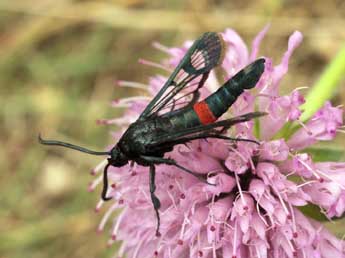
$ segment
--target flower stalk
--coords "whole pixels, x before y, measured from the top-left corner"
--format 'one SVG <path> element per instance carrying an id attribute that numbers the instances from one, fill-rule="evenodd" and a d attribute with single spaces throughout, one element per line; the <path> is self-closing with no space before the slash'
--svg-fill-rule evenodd
<path id="1" fill-rule="evenodd" d="M 306 97 L 306 103 L 301 107 L 304 111 L 302 115 L 300 121 L 305 122 L 310 119 L 313 114 L 328 100 L 331 99 L 340 83 L 341 79 L 345 78 L 345 46 L 344 46 L 328 65 L 325 70 L 321 75 L 319 79 L 311 89 L 309 93 Z"/>

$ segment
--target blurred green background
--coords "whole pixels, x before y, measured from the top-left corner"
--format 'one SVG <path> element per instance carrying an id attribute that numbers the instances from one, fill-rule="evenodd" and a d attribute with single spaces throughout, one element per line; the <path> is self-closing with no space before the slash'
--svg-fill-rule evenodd
<path id="1" fill-rule="evenodd" d="M 116 0 L 100 1 L 64 0 L 0 0 L 0 190 L 0 258 L 17 257 L 111 257 L 117 247 L 106 248 L 107 233 L 97 234 L 96 229 L 104 210 L 97 214 L 93 212 L 100 190 L 93 194 L 86 192 L 88 183 L 92 178 L 88 173 L 101 159 L 60 148 L 45 148 L 37 144 L 38 131 L 48 138 L 55 138 L 96 149 L 102 150 L 110 141 L 110 131 L 115 128 L 108 126 L 98 126 L 95 121 L 101 118 L 111 118 L 118 115 L 118 111 L 111 108 L 109 104 L 112 99 L 134 93 L 121 89 L 116 89 L 115 80 L 121 79 L 145 82 L 156 70 L 137 63 L 140 57 L 156 61 L 166 56 L 151 47 L 151 43 L 156 40 L 168 46 L 177 46 L 186 40 L 195 38 L 204 31 L 222 31 L 228 27 L 236 29 L 248 44 L 267 23 L 271 23 L 271 28 L 263 42 L 261 54 L 273 57 L 277 64 L 286 49 L 288 36 L 295 30 L 300 30 L 305 36 L 303 44 L 294 54 L 291 60 L 289 73 L 282 82 L 285 93 L 296 87 L 313 85 L 326 65 L 345 44 L 345 1 L 305 1 L 263 0 L 253 1 L 197 0 L 177 1 Z M 344 222 L 325 223 L 339 238 L 345 234 Z M 345 103 L 344 79 L 332 100 L 334 104 Z M 340 136 L 327 146 L 344 150 L 344 137 Z"/>

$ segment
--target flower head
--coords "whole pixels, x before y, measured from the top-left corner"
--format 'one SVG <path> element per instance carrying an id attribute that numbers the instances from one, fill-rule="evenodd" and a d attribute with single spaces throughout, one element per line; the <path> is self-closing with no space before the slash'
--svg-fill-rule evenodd
<path id="1" fill-rule="evenodd" d="M 287 50 L 278 66 L 273 66 L 271 59 L 267 58 L 265 70 L 256 88 L 241 95 L 226 115 L 236 116 L 259 109 L 269 114 L 259 120 L 256 125 L 251 121 L 236 125 L 228 132 L 233 137 L 253 139 L 261 142 L 259 146 L 249 142 L 232 142 L 216 139 L 196 140 L 186 145 L 176 145 L 173 151 L 167 154 L 180 164 L 197 173 L 206 175 L 210 184 L 206 184 L 174 167 L 166 165 L 157 165 L 156 182 L 156 194 L 161 200 L 161 236 L 155 237 L 156 219 L 150 197 L 148 168 L 137 165 L 110 169 L 109 177 L 113 184 L 108 194 L 113 200 L 98 229 L 103 230 L 106 222 L 113 216 L 113 223 L 109 245 L 116 240 L 123 240 L 118 256 L 137 257 L 230 257 L 234 258 L 267 257 L 279 258 L 306 257 L 345 257 L 345 244 L 330 234 L 318 223 L 306 217 L 297 208 L 312 203 L 324 210 L 328 217 L 341 216 L 345 210 L 345 178 L 342 174 L 345 170 L 345 163 L 323 162 L 313 162 L 311 156 L 302 150 L 316 142 L 333 139 L 338 129 L 343 123 L 342 119 L 343 111 L 327 102 L 305 125 L 299 119 L 304 99 L 298 89 L 287 95 L 279 96 L 279 83 L 288 69 L 288 63 L 293 51 L 302 41 L 301 32 L 295 32 L 290 37 Z M 222 34 L 228 48 L 222 67 L 229 78 L 257 57 L 260 43 L 268 28 L 267 26 L 254 40 L 251 54 L 241 38 L 235 31 L 228 29 Z M 130 123 L 136 120 L 152 96 L 156 94 L 167 78 L 160 75 L 151 78 L 146 89 L 150 98 L 140 96 L 118 100 L 112 104 L 116 107 L 127 107 L 126 111 L 122 118 L 101 121 L 106 123 L 121 125 L 124 131 Z M 188 42 L 181 48 L 168 48 L 155 42 L 156 47 L 170 55 L 169 59 L 158 65 L 169 71 L 176 66 L 192 43 Z M 274 138 L 287 122 L 300 124 L 300 128 L 288 140 Z M 202 96 L 208 95 L 221 85 L 215 74 L 211 73 Z M 120 85 L 143 89 L 143 85 L 131 82 L 119 81 Z M 100 176 L 90 187 L 92 191 L 101 180 Z M 300 182 L 290 180 L 291 175 L 299 176 Z M 111 214 L 120 208 L 120 213 L 116 216 Z M 97 206 L 98 211 L 103 204 L 102 199 Z M 94 170 L 96 174 L 104 163 Z M 156 65 L 146 61 L 141 61 L 147 64 Z"/>

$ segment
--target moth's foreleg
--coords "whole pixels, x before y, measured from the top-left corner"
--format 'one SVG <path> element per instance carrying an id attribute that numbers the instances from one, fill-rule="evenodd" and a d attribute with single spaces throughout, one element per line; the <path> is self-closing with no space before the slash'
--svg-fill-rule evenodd
<path id="1" fill-rule="evenodd" d="M 150 165 L 150 169 L 149 180 L 150 190 L 151 200 L 153 204 L 157 219 L 157 223 L 156 234 L 157 237 L 160 236 L 159 227 L 160 229 L 160 218 L 159 211 L 158 211 L 160 207 L 161 206 L 160 201 L 156 195 L 155 194 L 156 187 L 155 182 L 155 167 L 154 165 Z"/>
<path id="2" fill-rule="evenodd" d="M 231 137 L 223 135 L 210 133 L 203 133 L 198 135 L 187 137 L 185 137 L 177 140 L 175 144 L 182 144 L 193 140 L 202 139 L 213 138 L 227 140 L 237 142 L 241 141 L 244 142 L 248 142 L 260 145 L 260 142 L 259 142 L 255 140 L 245 138 L 241 138 Z"/>
<path id="3" fill-rule="evenodd" d="M 194 172 L 178 164 L 175 160 L 171 159 L 162 158 L 158 157 L 146 156 L 141 156 L 141 158 L 148 162 L 149 162 L 157 164 L 162 164 L 171 165 L 179 168 L 185 172 L 192 175 L 197 178 L 201 181 L 207 184 L 214 185 L 207 182 L 207 181 L 204 177 L 204 175 Z"/>
<path id="4" fill-rule="evenodd" d="M 104 169 L 103 176 L 103 187 L 101 196 L 104 201 L 108 201 L 109 200 L 113 198 L 111 197 L 106 197 L 106 196 L 108 189 L 108 174 L 107 176 L 109 166 L 111 165 L 109 164 L 107 164 Z"/>

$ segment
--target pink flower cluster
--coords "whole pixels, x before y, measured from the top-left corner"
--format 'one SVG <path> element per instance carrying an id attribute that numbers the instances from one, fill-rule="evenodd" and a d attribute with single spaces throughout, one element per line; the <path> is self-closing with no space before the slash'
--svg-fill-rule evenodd
<path id="1" fill-rule="evenodd" d="M 161 237 L 155 237 L 156 219 L 149 193 L 148 168 L 137 165 L 110 169 L 109 178 L 113 183 L 107 195 L 114 197 L 99 226 L 99 231 L 103 230 L 107 221 L 113 221 L 109 245 L 118 239 L 123 241 L 117 257 L 143 258 L 147 257 L 260 258 L 345 258 L 345 243 L 331 235 L 320 223 L 308 218 L 297 208 L 311 203 L 317 205 L 330 218 L 343 215 L 345 208 L 345 163 L 329 162 L 313 162 L 312 157 L 304 149 L 319 141 L 332 140 L 343 123 L 343 111 L 327 102 L 305 125 L 299 119 L 304 98 L 297 89 L 285 96 L 279 95 L 279 83 L 288 70 L 288 62 L 293 51 L 302 41 L 301 32 L 295 32 L 289 37 L 288 48 L 279 65 L 274 66 L 271 59 L 266 58 L 265 71 L 256 88 L 241 95 L 226 116 L 235 116 L 256 110 L 265 111 L 268 115 L 259 119 L 237 125 L 228 132 L 232 137 L 255 139 L 262 144 L 258 145 L 248 142 L 230 142 L 216 139 L 192 141 L 188 146 L 178 145 L 168 155 L 190 170 L 207 175 L 209 182 L 216 185 L 208 185 L 172 166 L 162 165 L 157 166 L 156 183 L 157 187 L 156 194 L 161 200 Z M 227 46 L 227 52 L 222 66 L 228 78 L 257 58 L 260 43 L 269 27 L 267 27 L 254 39 L 250 54 L 243 41 L 237 33 L 230 29 L 225 30 L 223 36 Z M 128 111 L 120 118 L 101 121 L 105 123 L 121 125 L 125 131 L 129 123 L 134 122 L 150 99 L 155 95 L 168 77 L 160 76 L 151 77 L 148 85 L 124 81 L 120 81 L 118 85 L 139 88 L 147 91 L 151 97 L 139 96 L 113 101 L 113 107 L 126 107 Z M 169 54 L 170 58 L 161 64 L 155 64 L 145 60 L 141 62 L 171 70 L 183 56 L 192 42 L 188 42 L 181 48 L 167 48 L 155 42 L 155 46 Z M 297 124 L 301 127 L 288 139 L 274 138 L 287 122 Z M 222 85 L 212 72 L 205 86 L 207 95 Z M 101 181 L 101 174 L 90 186 L 90 190 L 94 189 Z M 92 171 L 97 174 L 105 163 L 105 161 Z M 98 211 L 103 204 L 101 200 L 96 207 Z M 120 133 L 116 133 L 114 143 L 118 140 Z"/>

